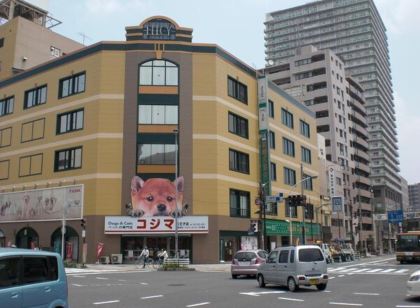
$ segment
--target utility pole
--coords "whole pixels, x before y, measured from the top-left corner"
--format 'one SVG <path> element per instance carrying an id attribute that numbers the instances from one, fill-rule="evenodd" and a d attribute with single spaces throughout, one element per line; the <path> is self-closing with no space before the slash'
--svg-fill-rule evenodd
<path id="1" fill-rule="evenodd" d="M 265 245 L 266 229 L 266 209 L 265 186 L 266 184 L 265 183 L 261 183 L 260 186 L 260 193 L 261 207 L 260 211 L 261 231 L 261 249 L 264 250 L 266 249 Z"/>
<path id="2" fill-rule="evenodd" d="M 301 195 L 302 205 L 301 203 L 302 211 L 302 244 L 305 245 L 305 203 L 306 203 L 304 199 L 304 182 L 306 181 L 306 177 L 304 180 L 303 166 L 302 162 L 300 165 L 301 191 Z"/>
<path id="3" fill-rule="evenodd" d="M 175 194 L 176 192 L 175 200 L 176 204 L 175 221 L 175 256 L 177 260 L 177 266 L 179 267 L 178 243 L 179 239 L 178 238 L 178 220 L 179 210 L 177 201 L 178 193 L 178 185 L 177 181 L 178 177 L 178 130 L 176 129 L 172 132 L 174 132 L 175 140 L 175 183 L 176 189 Z"/>

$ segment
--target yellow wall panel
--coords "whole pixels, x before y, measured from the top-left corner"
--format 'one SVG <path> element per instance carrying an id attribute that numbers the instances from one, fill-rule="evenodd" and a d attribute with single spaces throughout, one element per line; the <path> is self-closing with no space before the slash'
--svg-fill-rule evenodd
<path id="1" fill-rule="evenodd" d="M 42 171 L 43 155 L 41 154 L 37 155 L 35 155 L 31 157 L 31 174 L 38 174 L 42 173 Z"/>
<path id="2" fill-rule="evenodd" d="M 21 157 L 19 161 L 19 176 L 26 176 L 30 175 L 30 160 L 31 160 L 30 156 L 25 156 L 27 157 Z"/>
<path id="3" fill-rule="evenodd" d="M 45 119 L 40 119 L 33 122 L 33 139 L 39 139 L 44 137 L 44 133 Z"/>
<path id="4" fill-rule="evenodd" d="M 11 144 L 12 133 L 12 129 L 13 128 L 10 127 L 0 130 L 0 147 L 4 147 L 12 145 Z"/>
<path id="5" fill-rule="evenodd" d="M 21 140 L 22 142 L 26 142 L 32 140 L 32 134 L 33 126 L 33 122 L 28 122 L 30 123 L 26 123 L 22 124 L 21 135 Z"/>
<path id="6" fill-rule="evenodd" d="M 8 179 L 9 177 L 9 171 L 10 161 L 8 160 L 3 160 L 5 161 L 0 161 L 0 180 L 4 179 Z"/>

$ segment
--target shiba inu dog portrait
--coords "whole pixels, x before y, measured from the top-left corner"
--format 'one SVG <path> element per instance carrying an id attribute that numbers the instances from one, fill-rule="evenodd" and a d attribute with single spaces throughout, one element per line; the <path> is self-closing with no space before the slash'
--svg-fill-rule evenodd
<path id="1" fill-rule="evenodd" d="M 139 176 L 133 176 L 131 183 L 131 215 L 139 217 L 164 216 L 181 216 L 185 214 L 186 206 L 183 205 L 184 179 L 182 176 L 171 182 L 170 180 L 161 178 L 153 178 L 143 181 Z"/>

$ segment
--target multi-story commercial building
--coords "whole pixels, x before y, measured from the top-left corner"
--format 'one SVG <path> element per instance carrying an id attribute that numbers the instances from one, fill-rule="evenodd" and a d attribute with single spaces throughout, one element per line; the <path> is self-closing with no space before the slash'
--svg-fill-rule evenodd
<path id="1" fill-rule="evenodd" d="M 418 183 L 409 185 L 408 184 L 409 202 L 409 208 L 412 209 L 420 211 L 420 183 Z"/>
<path id="2" fill-rule="evenodd" d="M 66 258 L 81 261 L 82 242 L 87 242 L 87 262 L 96 261 L 98 250 L 105 254 L 123 254 L 125 260 L 132 259 L 145 244 L 152 249 L 165 247 L 173 256 L 177 242 L 180 254 L 191 258 L 193 262 L 212 263 L 222 260 L 229 261 L 237 249 L 256 247 L 259 241 L 256 233 L 249 231 L 253 221 L 265 220 L 265 241 L 267 248 L 289 244 L 290 234 L 294 241 L 301 236 L 304 225 L 307 242 L 320 238 L 320 225 L 312 211 L 285 210 L 283 204 L 271 205 L 261 212 L 259 198 L 269 194 L 298 194 L 301 188 L 315 208 L 319 205 L 318 169 L 316 127 L 314 113 L 269 81 L 264 82 L 265 104 L 258 100 L 258 84 L 265 81 L 256 71 L 218 46 L 192 42 L 192 29 L 179 26 L 176 21 L 157 15 L 126 29 L 126 41 L 96 43 L 0 81 L 1 110 L 0 133 L 0 224 L 3 245 L 15 244 L 20 247 L 37 247 L 59 251 L 65 246 Z M 65 244 L 61 243 L 62 220 L 66 223 Z M 267 118 L 264 113 L 258 108 L 267 105 Z"/>
<path id="3" fill-rule="evenodd" d="M 373 188 L 375 212 L 384 213 L 388 210 L 393 210 L 401 208 L 401 188 L 399 174 L 399 167 L 394 106 L 390 64 L 386 30 L 373 0 L 321 0 L 292 8 L 278 11 L 267 14 L 265 23 L 266 55 L 267 62 L 281 65 L 283 61 L 295 55 L 298 47 L 311 44 L 320 49 L 331 49 L 344 62 L 347 72 L 363 87 L 366 100 L 367 119 L 369 136 L 370 178 Z"/>
<path id="4" fill-rule="evenodd" d="M 373 249 L 372 211 L 370 201 L 371 197 L 369 177 L 369 161 L 366 124 L 366 111 L 362 88 L 357 82 L 346 74 L 343 61 L 329 50 L 318 50 L 312 46 L 306 46 L 299 48 L 297 54 L 280 64 L 267 67 L 265 71 L 271 80 L 315 112 L 317 123 L 317 132 L 325 137 L 326 159 L 336 173 L 334 164 L 341 167 L 341 176 L 336 175 L 336 186 L 342 186 L 342 194 L 338 195 L 336 190 L 332 190 L 335 196 L 344 196 L 343 215 L 334 214 L 332 226 L 343 226 L 344 231 L 340 233 L 338 238 L 353 242 L 361 248 L 369 246 L 369 250 Z"/>

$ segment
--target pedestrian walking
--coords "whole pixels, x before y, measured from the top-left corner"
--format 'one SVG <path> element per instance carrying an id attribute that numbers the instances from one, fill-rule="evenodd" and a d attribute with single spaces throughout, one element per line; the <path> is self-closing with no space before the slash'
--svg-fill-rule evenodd
<path id="1" fill-rule="evenodd" d="M 142 251 L 139 257 L 140 259 L 143 258 L 143 268 L 145 268 L 146 262 L 149 257 L 149 251 L 147 247 L 148 246 L 145 246 Z"/>

